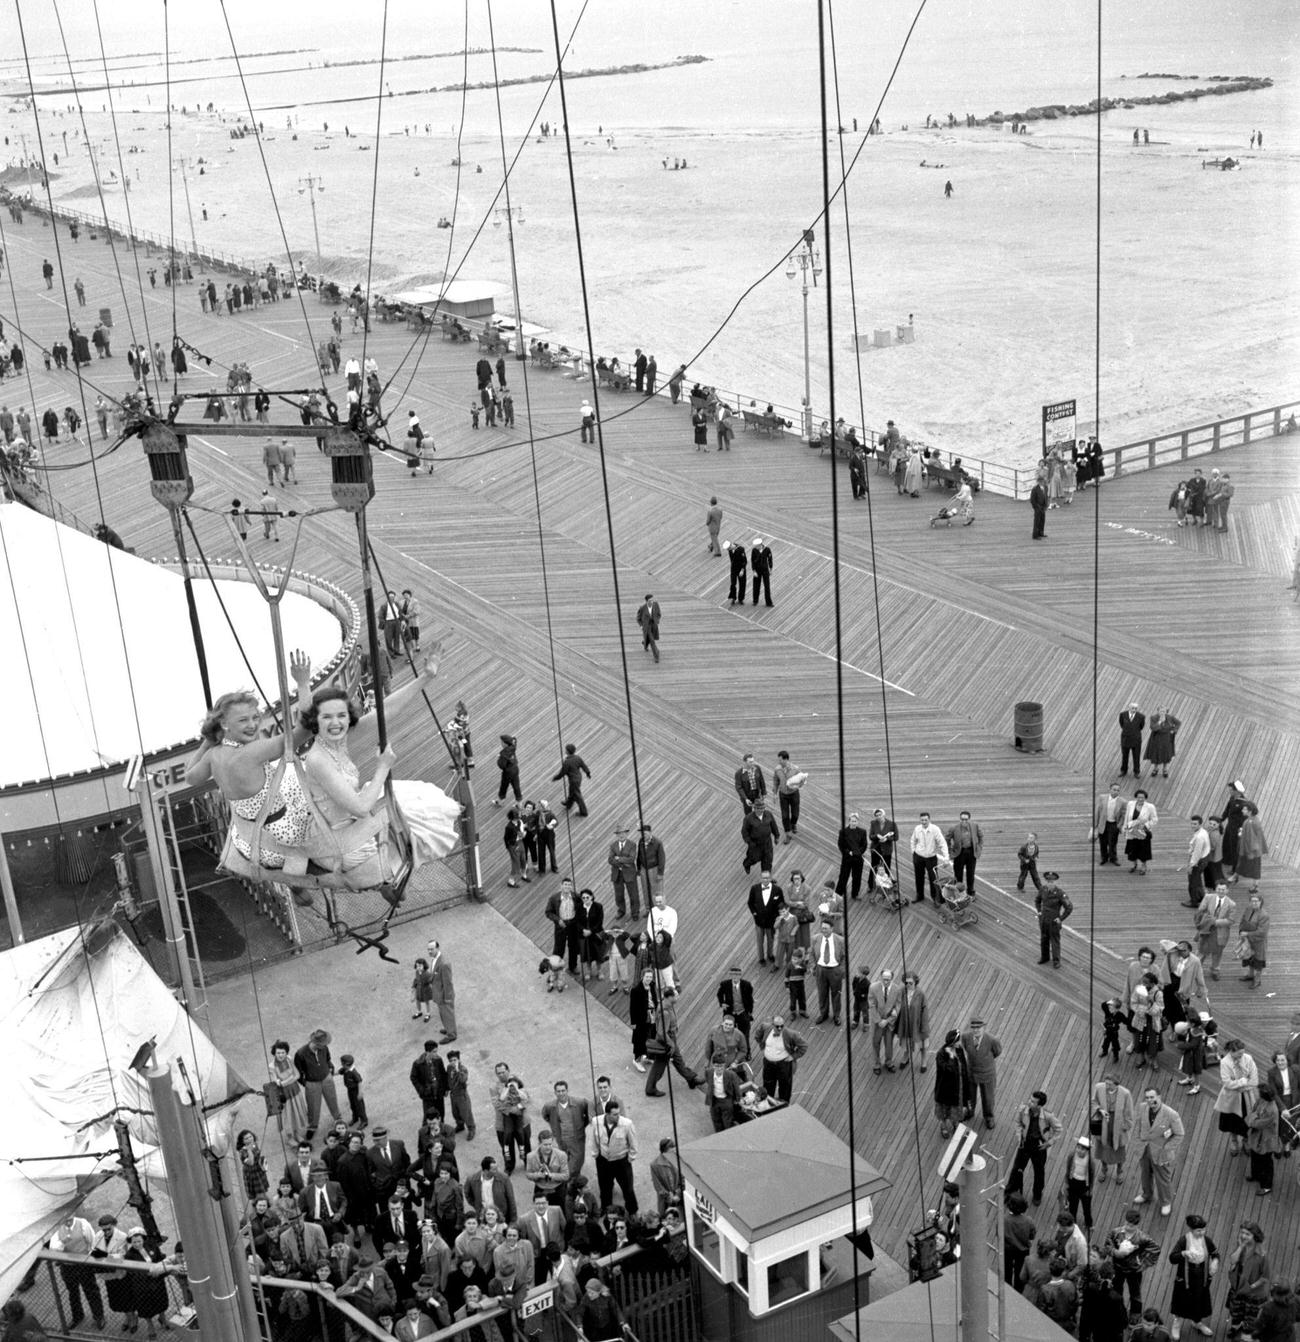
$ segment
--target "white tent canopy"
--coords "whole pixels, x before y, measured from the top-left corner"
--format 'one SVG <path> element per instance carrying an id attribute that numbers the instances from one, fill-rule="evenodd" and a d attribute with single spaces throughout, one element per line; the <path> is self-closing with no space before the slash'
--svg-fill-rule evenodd
<path id="1" fill-rule="evenodd" d="M 157 1062 L 169 1066 L 181 1058 L 208 1116 L 213 1146 L 223 1151 L 247 1087 L 115 923 L 107 921 L 85 932 L 71 928 L 0 953 L 0 1054 L 6 1062 L 6 1101 L 0 1108 L 0 1300 L 6 1299 L 53 1227 L 118 1163 L 113 1122 L 119 1115 L 128 1122 L 141 1175 L 164 1179 L 147 1081 L 129 1067 L 141 1043 L 155 1039 Z"/>
<path id="2" fill-rule="evenodd" d="M 194 738 L 205 709 L 181 575 L 114 548 L 18 504 L 0 507 L 0 649 L 0 701 L 6 705 L 9 728 L 0 761 L 0 787 L 93 769 Z M 214 695 L 252 685 L 252 678 L 216 596 L 219 591 L 259 683 L 270 699 L 278 698 L 273 645 L 265 603 L 252 583 L 217 580 L 216 589 L 206 579 L 193 583 Z M 336 655 L 343 637 L 335 615 L 308 597 L 289 592 L 282 603 L 286 648 L 303 648 L 318 667 Z"/>

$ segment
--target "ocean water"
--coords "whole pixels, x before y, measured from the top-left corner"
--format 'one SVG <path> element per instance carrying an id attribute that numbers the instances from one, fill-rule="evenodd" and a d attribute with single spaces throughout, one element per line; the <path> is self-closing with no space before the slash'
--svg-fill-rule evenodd
<path id="1" fill-rule="evenodd" d="M 924 130 L 925 118 L 1089 101 L 1097 91 L 1098 5 L 935 1 L 881 3 L 829 7 L 845 136 L 830 143 L 833 175 L 880 103 L 883 135 L 866 142 L 831 218 L 832 337 L 821 286 L 810 298 L 812 404 L 819 419 L 829 408 L 828 342 L 835 359 L 836 412 L 872 425 L 894 417 L 917 437 L 965 455 L 1022 461 L 1032 457 L 1039 404 L 1073 394 L 1086 399 L 1112 442 L 1291 397 L 1299 352 L 1300 101 L 1295 23 L 1284 3 L 1101 5 L 1101 92 L 1112 97 L 1152 95 L 1187 83 L 1133 78 L 1144 72 L 1269 75 L 1267 91 L 1110 113 L 1103 120 L 1099 233 L 1095 120 L 1036 122 L 1026 137 L 990 129 Z M 637 344 L 742 398 L 795 406 L 803 387 L 801 296 L 782 260 L 822 209 L 817 5 L 728 1 L 702 6 L 668 0 L 648 11 L 591 3 L 579 21 L 565 69 L 662 62 L 698 52 L 707 63 L 567 83 L 577 202 L 597 351 L 626 357 Z M 450 272 L 498 283 L 507 310 L 510 292 L 497 96 L 484 88 L 460 93 L 403 94 L 461 79 L 461 58 L 391 60 L 382 81 L 395 94 L 376 106 L 379 66 L 324 64 L 379 56 L 379 20 L 358 27 L 355 6 L 303 6 L 268 29 L 260 7 L 230 0 L 241 73 L 267 139 L 274 200 L 253 140 L 230 141 L 227 121 L 244 111 L 244 92 L 216 6 L 196 5 L 171 16 L 173 128 L 171 154 L 183 160 L 199 240 L 253 258 L 283 260 L 276 206 L 295 254 L 316 262 L 306 174 L 322 181 L 315 200 L 325 271 L 364 279 L 377 153 L 375 287 L 388 292 Z M 510 175 L 521 309 L 559 342 L 584 345 L 573 203 L 562 141 L 528 139 Z M 119 140 L 141 151 L 124 157 L 136 226 L 189 234 L 179 174 L 167 173 L 161 27 L 153 7 L 123 1 L 112 30 Z M 502 48 L 495 67 L 502 80 L 549 72 L 554 62 L 549 6 L 506 0 L 469 5 L 469 46 Z M 389 56 L 455 51 L 464 44 L 464 6 L 389 4 Z M 69 130 L 72 153 L 54 193 L 93 210 L 89 163 L 65 94 L 41 99 L 47 154 Z M 558 92 L 526 83 L 501 89 L 500 113 L 509 156 L 535 121 L 562 122 Z M 29 16 L 35 82 L 66 78 L 57 28 Z M 852 329 L 893 328 L 914 315 L 916 344 L 854 357 Z M 101 169 L 119 167 L 101 92 L 81 98 Z M 98 45 L 84 14 L 64 18 L 79 80 L 98 72 Z M 494 79 L 491 55 L 477 51 L 466 63 L 470 83 Z M 1229 153 L 1246 160 L 1240 173 L 1205 172 L 1200 162 Z M 10 103 L 9 130 L 30 136 L 31 115 Z M 566 38 L 582 7 L 568 0 L 557 9 Z M 1094 371 L 1097 269 L 1101 272 L 1101 347 Z M 110 217 L 125 218 L 119 187 L 106 192 Z M 1135 126 L 1149 131 L 1151 147 L 1133 151 Z M 1253 128 L 1265 130 L 1265 152 L 1249 152 Z M 433 226 L 457 210 L 455 238 Z M 685 158 L 687 172 L 663 171 L 663 159 Z M 450 166 L 460 136 L 464 169 Z"/>

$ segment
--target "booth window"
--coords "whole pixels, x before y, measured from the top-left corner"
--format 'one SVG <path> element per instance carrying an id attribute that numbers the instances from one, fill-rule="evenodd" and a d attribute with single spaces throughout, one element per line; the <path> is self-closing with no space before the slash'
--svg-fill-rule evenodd
<path id="1" fill-rule="evenodd" d="M 771 1309 L 809 1293 L 809 1255 L 806 1250 L 789 1258 L 770 1264 L 767 1268 L 768 1304 Z"/>
<path id="2" fill-rule="evenodd" d="M 720 1279 L 724 1278 L 721 1254 L 721 1244 L 720 1237 L 715 1227 L 701 1218 L 698 1214 L 691 1211 L 692 1231 L 695 1248 L 706 1264 Z"/>
<path id="3" fill-rule="evenodd" d="M 733 1250 L 736 1267 L 735 1282 L 738 1289 L 747 1296 L 749 1295 L 749 1261 L 747 1255 L 737 1248 Z"/>

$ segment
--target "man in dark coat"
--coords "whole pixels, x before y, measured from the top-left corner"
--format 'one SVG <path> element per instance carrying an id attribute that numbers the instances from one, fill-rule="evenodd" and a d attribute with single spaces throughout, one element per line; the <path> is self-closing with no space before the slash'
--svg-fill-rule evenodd
<path id="1" fill-rule="evenodd" d="M 766 798 L 767 792 L 766 782 L 761 767 L 757 765 L 753 754 L 747 752 L 742 758 L 741 766 L 734 775 L 734 787 L 747 814 L 751 810 L 755 802 Z"/>
<path id="2" fill-rule="evenodd" d="M 513 790 L 515 801 L 522 801 L 519 764 L 517 757 L 517 738 L 511 735 L 500 734 L 501 748 L 497 760 L 500 776 L 498 796 L 493 804 L 500 807 L 509 790 Z"/>
<path id="3" fill-rule="evenodd" d="M 647 364 L 647 357 L 639 348 L 636 350 L 634 367 L 635 371 L 635 388 L 638 393 L 643 393 Z"/>
<path id="4" fill-rule="evenodd" d="M 842 858 L 835 888 L 837 894 L 843 896 L 849 888 L 850 876 L 852 880 L 851 897 L 855 899 L 859 898 L 869 838 L 867 830 L 862 827 L 858 812 L 851 812 L 848 818 L 848 823 L 839 831 L 838 848 Z"/>
<path id="5" fill-rule="evenodd" d="M 770 871 L 765 865 L 759 882 L 751 886 L 748 898 L 748 906 L 754 925 L 760 966 L 770 961 L 774 972 L 778 967 L 774 949 L 775 923 L 785 902 L 782 888 L 773 882 Z"/>
<path id="6" fill-rule="evenodd" d="M 746 845 L 746 852 L 743 864 L 744 871 L 748 873 L 754 865 L 759 865 L 761 869 L 770 870 L 772 863 L 775 845 L 779 838 L 779 829 L 774 817 L 768 811 L 763 800 L 759 799 L 754 804 L 742 823 L 741 835 Z"/>
<path id="7" fill-rule="evenodd" d="M 734 542 L 727 542 L 724 547 L 728 553 L 730 562 L 729 603 L 734 605 L 738 601 L 743 603 L 747 584 L 747 571 L 748 557 L 744 546 Z"/>
<path id="8" fill-rule="evenodd" d="M 447 1091 L 447 1077 L 445 1065 L 438 1053 L 437 1041 L 427 1039 L 424 1044 L 424 1052 L 417 1056 L 411 1067 L 409 1077 L 412 1086 L 422 1101 L 424 1119 L 436 1114 L 440 1121 L 445 1120 L 445 1098 Z"/>
<path id="9" fill-rule="evenodd" d="M 1030 495 L 1030 501 L 1033 514 L 1033 520 L 1032 539 L 1045 538 L 1045 523 L 1048 506 L 1048 492 L 1044 480 L 1038 479 L 1032 489 Z"/>
<path id="10" fill-rule="evenodd" d="M 757 605 L 761 589 L 767 607 L 773 607 L 770 590 L 770 576 L 773 569 L 773 556 L 771 550 L 760 537 L 755 537 L 750 556 L 750 564 L 752 575 L 752 604 Z"/>
<path id="11" fill-rule="evenodd" d="M 592 774 L 572 743 L 565 745 L 565 754 L 559 771 L 550 781 L 564 781 L 566 788 L 563 804 L 565 811 L 576 805 L 578 815 L 583 818 L 589 814 L 582 793 L 582 781 L 583 775 L 590 779 Z"/>
<path id="12" fill-rule="evenodd" d="M 658 646 L 661 612 L 660 604 L 651 593 L 647 593 L 644 602 L 637 612 L 637 621 L 643 633 L 643 648 L 652 651 L 656 664 L 660 659 Z"/>
<path id="13" fill-rule="evenodd" d="M 728 978 L 721 980 L 717 990 L 717 1001 L 724 1014 L 731 1014 L 742 1036 L 747 1040 L 752 1023 L 754 1010 L 754 992 L 752 983 L 744 978 L 741 965 L 731 965 Z"/>
<path id="14" fill-rule="evenodd" d="M 1140 712 L 1136 701 L 1119 715 L 1121 754 L 1121 776 L 1126 776 L 1128 772 L 1130 753 L 1132 758 L 1133 777 L 1140 777 L 1142 736 L 1146 723 L 1145 715 Z"/>

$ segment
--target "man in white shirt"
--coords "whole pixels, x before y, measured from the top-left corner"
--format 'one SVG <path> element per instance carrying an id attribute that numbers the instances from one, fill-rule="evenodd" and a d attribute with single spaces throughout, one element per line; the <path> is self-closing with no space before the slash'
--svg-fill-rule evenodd
<path id="1" fill-rule="evenodd" d="M 818 992 L 819 1014 L 814 1023 L 824 1023 L 830 1013 L 836 1026 L 840 1025 L 842 992 L 845 974 L 843 937 L 834 932 L 834 922 L 825 917 L 820 924 L 820 933 L 812 939 L 814 974 Z"/>
<path id="2" fill-rule="evenodd" d="M 806 1043 L 799 1034 L 785 1028 L 784 1015 L 777 1013 L 770 1022 L 760 1023 L 755 1034 L 755 1041 L 763 1058 L 762 1085 L 772 1099 L 790 1103 L 793 1076 L 796 1062 L 806 1051 Z"/>
<path id="3" fill-rule="evenodd" d="M 63 1262 L 60 1268 L 70 1307 L 70 1324 L 74 1329 L 84 1320 L 84 1313 L 81 1298 L 83 1292 L 97 1330 L 102 1331 L 105 1326 L 103 1302 L 95 1273 L 88 1268 Z M 59 1225 L 50 1239 L 49 1248 L 54 1251 L 89 1258 L 95 1246 L 95 1231 L 88 1220 L 69 1214 Z"/>
<path id="4" fill-rule="evenodd" d="M 930 898 L 937 907 L 941 901 L 936 876 L 939 858 L 948 861 L 948 849 L 942 832 L 931 823 L 929 812 L 920 812 L 919 824 L 914 828 L 911 839 L 911 846 L 916 884 L 915 902 L 923 902 L 928 878 Z"/>
<path id="5" fill-rule="evenodd" d="M 1125 813 L 1127 802 L 1120 794 L 1120 784 L 1112 783 L 1107 794 L 1100 795 L 1097 799 L 1094 812 L 1094 825 L 1089 837 L 1097 839 L 1099 850 L 1098 865 L 1119 865 L 1117 854 L 1118 835 Z"/>
<path id="6" fill-rule="evenodd" d="M 1188 883 L 1187 907 L 1199 908 L 1206 894 L 1204 878 L 1204 870 L 1208 864 L 1211 852 L 1211 842 L 1201 815 L 1193 815 L 1191 819 L 1192 833 L 1189 843 L 1187 871 Z M 1202 959 L 1206 958 L 1202 950 Z"/>
<path id="7" fill-rule="evenodd" d="M 359 390 L 361 385 L 361 365 L 355 357 L 350 357 L 345 363 L 345 372 L 347 380 L 347 386 L 349 390 Z"/>
<path id="8" fill-rule="evenodd" d="M 666 898 L 662 891 L 657 891 L 652 897 L 652 903 L 647 915 L 646 932 L 652 940 L 659 931 L 663 931 L 675 939 L 677 934 L 678 922 L 678 915 L 675 909 L 666 903 Z"/>

